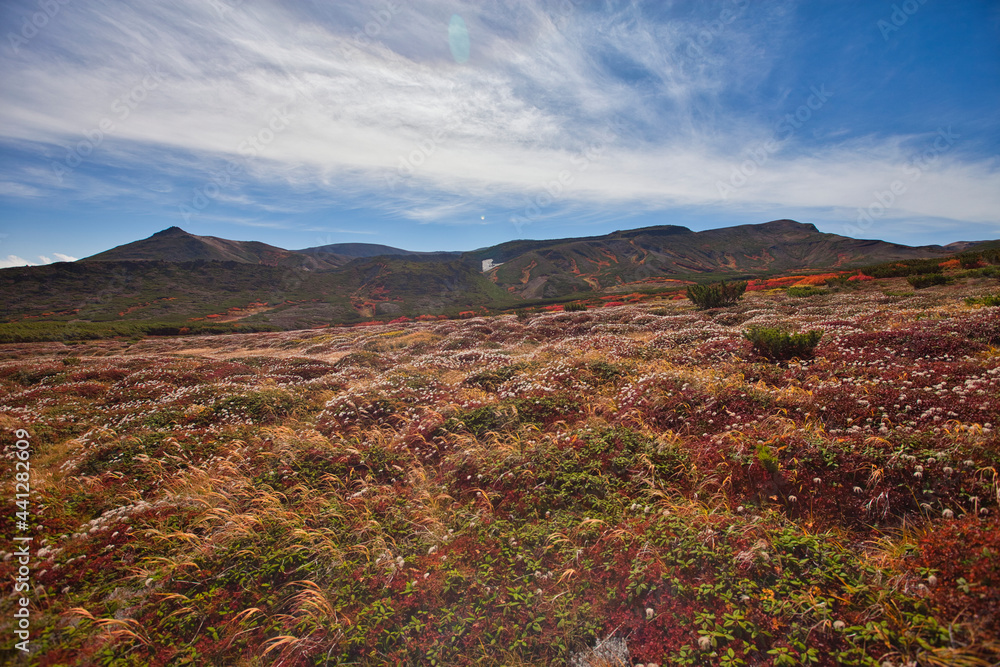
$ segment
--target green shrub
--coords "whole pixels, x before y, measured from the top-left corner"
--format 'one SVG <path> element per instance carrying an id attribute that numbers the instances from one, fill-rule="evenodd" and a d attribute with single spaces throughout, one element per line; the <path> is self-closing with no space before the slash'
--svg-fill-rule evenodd
<path id="1" fill-rule="evenodd" d="M 626 374 L 625 369 L 618 365 L 601 360 L 589 363 L 586 367 L 595 377 L 601 383 L 609 383 L 614 382 Z"/>
<path id="2" fill-rule="evenodd" d="M 470 386 L 474 386 L 489 392 L 495 392 L 505 382 L 509 380 L 527 366 L 523 363 L 519 363 L 496 369 L 492 371 L 485 371 L 471 375 L 464 380 L 463 384 Z"/>
<path id="3" fill-rule="evenodd" d="M 581 312 L 589 310 L 586 305 L 582 303 L 569 303 L 564 306 L 564 312 Z"/>
<path id="4" fill-rule="evenodd" d="M 822 289 L 812 286 L 794 286 L 787 288 L 787 295 L 791 297 L 809 297 L 827 293 L 827 290 Z"/>
<path id="5" fill-rule="evenodd" d="M 978 298 L 972 297 L 965 299 L 967 305 L 980 305 L 990 307 L 1000 306 L 1000 294 L 996 294 L 994 295 L 986 295 Z"/>
<path id="6" fill-rule="evenodd" d="M 975 269 L 980 267 L 984 262 L 983 257 L 981 253 L 973 253 L 966 255 L 960 255 L 958 258 L 963 269 Z"/>
<path id="7" fill-rule="evenodd" d="M 941 273 L 932 273 L 923 275 L 912 275 L 907 277 L 908 283 L 916 289 L 922 289 L 937 285 L 947 284 L 951 280 Z"/>
<path id="8" fill-rule="evenodd" d="M 986 266 L 981 268 L 974 268 L 964 272 L 960 277 L 965 278 L 983 278 L 1000 277 L 1000 267 L 996 266 Z"/>
<path id="9" fill-rule="evenodd" d="M 778 328 L 753 327 L 743 332 L 744 337 L 751 342 L 754 352 L 763 357 L 773 360 L 785 360 L 793 358 L 804 358 L 811 357 L 823 334 L 823 330 L 812 330 L 808 332 L 791 334 Z"/>
<path id="10" fill-rule="evenodd" d="M 769 473 L 773 475 L 779 471 L 779 462 L 774 450 L 765 443 L 761 443 L 757 445 L 755 454 L 757 462 Z"/>
<path id="11" fill-rule="evenodd" d="M 728 284 L 723 280 L 720 284 L 702 285 L 692 285 L 687 287 L 687 298 L 701 309 L 709 309 L 734 305 L 741 299 L 747 287 L 747 281 L 736 282 Z"/>

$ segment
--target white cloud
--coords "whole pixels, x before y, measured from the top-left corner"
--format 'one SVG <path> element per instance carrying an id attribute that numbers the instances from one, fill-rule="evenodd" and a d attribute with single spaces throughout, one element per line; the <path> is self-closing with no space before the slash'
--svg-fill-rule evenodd
<path id="1" fill-rule="evenodd" d="M 761 47 L 761 34 L 779 35 L 788 21 L 787 3 L 772 3 L 714 31 L 711 46 L 691 56 L 689 45 L 709 24 L 702 20 L 647 21 L 633 3 L 616 12 L 560 11 L 538 0 L 486 5 L 440 0 L 412 0 L 387 19 L 368 3 L 337 3 L 311 13 L 275 2 L 246 2 L 223 13 L 195 0 L 127 7 L 109 0 L 95 0 L 86 7 L 67 4 L 65 20 L 49 29 L 65 51 L 60 54 L 34 51 L 0 76 L 5 88 L 19 93 L 0 100 L 0 132 L 8 143 L 42 147 L 52 162 L 68 165 L 76 159 L 159 174 L 138 191 L 134 183 L 95 179 L 72 169 L 54 186 L 52 172 L 3 173 L 0 195 L 35 198 L 49 192 L 93 201 L 136 195 L 175 205 L 188 203 L 193 188 L 169 185 L 194 177 L 200 186 L 224 177 L 216 202 L 289 214 L 353 197 L 417 221 L 437 221 L 478 209 L 484 204 L 528 207 L 565 173 L 572 179 L 547 208 L 575 205 L 622 206 L 645 210 L 682 206 L 855 211 L 904 174 L 911 136 L 832 142 L 810 152 L 778 151 L 724 199 L 718 189 L 746 159 L 745 151 L 769 139 L 774 129 L 718 101 L 725 91 L 749 89 L 768 76 L 781 51 Z M 917 216 L 984 223 L 996 220 L 1000 204 L 1000 172 L 996 161 L 963 160 L 957 152 L 938 161 L 896 201 L 887 217 Z M 473 38 L 473 57 L 465 67 L 452 62 L 444 37 L 451 12 L 463 13 Z M 628 64 L 640 81 L 629 86 L 608 72 L 607 60 Z M 263 197 L 246 186 L 268 186 L 295 194 Z M 358 30 L 374 25 L 377 39 L 355 39 Z M 239 160 L 240 173 L 224 176 L 226 160 Z M 601 145 L 599 157 L 584 160 L 581 153 Z"/>
<path id="2" fill-rule="evenodd" d="M 38 255 L 39 262 L 32 262 L 13 254 L 8 255 L 6 258 L 0 258 L 0 268 L 7 268 L 25 266 L 34 266 L 50 264 L 55 261 L 68 262 L 72 262 L 77 261 L 77 258 L 61 253 L 51 253 L 57 259 L 53 260 L 51 257 L 44 255 Z"/>
<path id="3" fill-rule="evenodd" d="M 4 258 L 0 258 L 0 268 L 7 268 L 25 266 L 34 266 L 35 264 L 15 255 L 11 254 Z"/>

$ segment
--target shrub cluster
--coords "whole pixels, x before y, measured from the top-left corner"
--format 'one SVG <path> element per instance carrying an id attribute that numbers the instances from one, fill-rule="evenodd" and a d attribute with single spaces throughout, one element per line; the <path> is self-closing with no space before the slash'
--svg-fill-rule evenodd
<path id="1" fill-rule="evenodd" d="M 569 303 L 564 306 L 564 312 L 583 312 L 588 310 L 586 304 L 580 303 Z"/>
<path id="2" fill-rule="evenodd" d="M 773 360 L 787 360 L 793 358 L 810 358 L 823 335 L 823 330 L 812 330 L 805 333 L 790 333 L 778 328 L 762 327 L 753 327 L 743 332 L 744 337 L 751 342 L 754 352 L 760 356 Z"/>
<path id="3" fill-rule="evenodd" d="M 787 289 L 786 292 L 790 297 L 809 297 L 827 293 L 827 291 L 813 286 L 792 286 Z"/>
<path id="4" fill-rule="evenodd" d="M 922 289 L 937 285 L 947 284 L 951 280 L 941 273 L 933 273 L 921 275 L 911 275 L 907 277 L 908 283 L 916 289 Z"/>
<path id="5" fill-rule="evenodd" d="M 974 298 L 976 297 L 970 297 L 965 300 L 968 305 L 980 305 L 990 307 L 1000 306 L 1000 294 L 996 294 L 992 295 L 986 295 L 982 297 Z"/>
<path id="6" fill-rule="evenodd" d="M 693 285 L 686 287 L 687 298 L 701 309 L 708 309 L 734 305 L 741 299 L 747 288 L 747 281 L 742 281 L 728 284 L 723 280 L 720 284 L 704 285 Z"/>

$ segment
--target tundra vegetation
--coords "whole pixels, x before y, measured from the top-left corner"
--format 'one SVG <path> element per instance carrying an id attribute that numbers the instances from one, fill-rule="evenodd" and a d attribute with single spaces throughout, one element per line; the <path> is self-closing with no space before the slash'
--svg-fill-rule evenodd
<path id="1" fill-rule="evenodd" d="M 728 309 L 697 310 L 687 301 L 349 328 L 211 336 L 6 344 L 0 347 L 0 423 L 7 465 L 0 472 L 4 489 L 14 489 L 15 429 L 30 431 L 33 528 L 32 665 L 587 665 L 586 651 L 603 642 L 635 663 L 685 665 L 995 665 L 1000 658 L 1000 324 L 995 277 L 986 275 L 909 292 L 903 276 L 847 282 L 803 299 L 782 289 L 751 291 Z M 0 599 L 0 624 L 9 637 L 15 597 Z M 0 553 L 0 578 L 14 579 L 18 559 Z M 6 518 L 18 512 L 10 492 L 3 497 Z M 3 660 L 16 660 L 8 640 Z"/>

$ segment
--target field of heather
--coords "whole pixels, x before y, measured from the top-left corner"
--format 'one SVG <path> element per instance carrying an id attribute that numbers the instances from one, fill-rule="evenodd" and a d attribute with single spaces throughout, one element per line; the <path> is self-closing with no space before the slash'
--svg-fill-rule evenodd
<path id="1" fill-rule="evenodd" d="M 33 665 L 670 665 L 796 665 L 989 666 L 1000 660 L 1000 308 L 969 305 L 965 299 L 995 289 L 995 283 L 939 286 L 913 292 L 898 278 L 797 298 L 780 289 L 749 292 L 736 307 L 697 312 L 687 300 L 596 309 L 280 333 L 0 346 L 0 413 L 4 535 L 14 535 L 16 432 L 24 428 L 30 441 L 31 635 Z M 775 363 L 755 356 L 742 332 L 760 326 L 824 331 L 814 357 Z M 19 568 L 8 538 L 0 556 L 0 578 L 12 582 Z M 17 596 L 0 599 L 0 629 L 12 637 Z"/>

